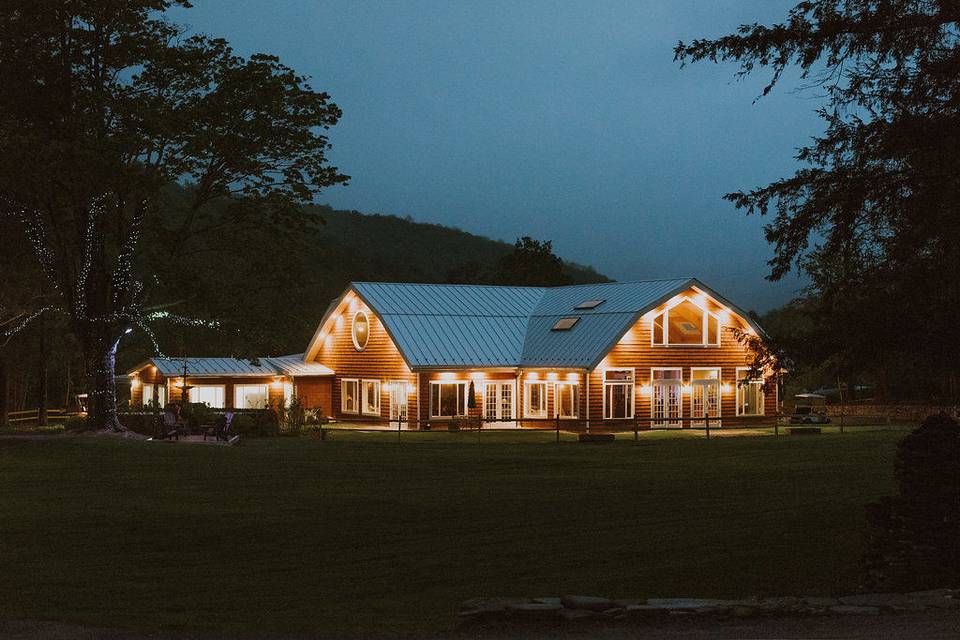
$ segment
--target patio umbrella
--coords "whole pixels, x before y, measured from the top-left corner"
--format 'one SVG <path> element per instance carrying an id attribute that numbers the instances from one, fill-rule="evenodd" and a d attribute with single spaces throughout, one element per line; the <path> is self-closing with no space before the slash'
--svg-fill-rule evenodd
<path id="1" fill-rule="evenodd" d="M 468 392 L 467 405 L 469 409 L 473 409 L 477 408 L 476 395 L 474 382 L 471 379 L 469 386 Z"/>

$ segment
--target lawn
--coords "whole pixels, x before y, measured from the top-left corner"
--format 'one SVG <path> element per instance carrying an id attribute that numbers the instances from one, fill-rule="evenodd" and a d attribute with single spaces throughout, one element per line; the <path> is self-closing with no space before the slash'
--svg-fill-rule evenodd
<path id="1" fill-rule="evenodd" d="M 798 437 L 743 436 L 706 439 L 651 433 L 605 445 L 554 444 L 552 432 L 513 436 L 462 434 L 405 434 L 336 432 L 326 441 L 285 438 L 248 440 L 233 448 L 165 445 L 87 437 L 31 441 L 0 439 L 0 618 L 48 619 L 145 630 L 162 628 L 225 632 L 313 631 L 335 636 L 436 631 L 454 626 L 459 601 L 478 595 L 552 595 L 572 592 L 616 596 L 735 596 L 801 593 L 837 593 L 854 590 L 864 504 L 892 490 L 892 456 L 902 430 L 858 430 L 854 433 Z"/>

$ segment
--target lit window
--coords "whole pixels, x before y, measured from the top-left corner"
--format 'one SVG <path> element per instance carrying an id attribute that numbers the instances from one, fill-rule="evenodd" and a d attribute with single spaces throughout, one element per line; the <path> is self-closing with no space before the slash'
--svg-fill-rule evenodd
<path id="1" fill-rule="evenodd" d="M 579 406 L 579 384 L 574 382 L 565 382 L 556 384 L 556 392 L 557 414 L 562 418 L 577 418 Z"/>
<path id="2" fill-rule="evenodd" d="M 602 299 L 595 299 L 593 300 L 588 300 L 580 303 L 575 306 L 575 309 L 594 309 L 606 301 Z"/>
<path id="3" fill-rule="evenodd" d="M 431 417 L 437 418 L 461 416 L 466 415 L 466 382 L 431 382 Z"/>
<path id="4" fill-rule="evenodd" d="M 718 318 L 704 308 L 699 307 L 691 301 L 686 299 L 678 304 L 666 310 L 653 318 L 652 329 L 652 344 L 657 345 L 702 346 L 719 346 L 719 336 L 720 330 Z"/>
<path id="5" fill-rule="evenodd" d="M 149 383 L 142 384 L 142 402 L 141 402 L 143 406 L 149 406 L 155 402 L 154 393 L 154 385 Z"/>
<path id="6" fill-rule="evenodd" d="M 748 377 L 750 370 L 745 368 L 737 369 L 737 383 L 736 387 L 737 405 L 737 415 L 741 416 L 764 415 L 764 403 L 763 380 Z"/>
<path id="7" fill-rule="evenodd" d="M 269 401 L 269 393 L 267 384 L 248 384 L 244 385 L 235 385 L 234 390 L 235 395 L 234 402 L 234 408 L 243 409 L 256 409 L 267 408 Z"/>
<path id="8" fill-rule="evenodd" d="M 222 385 L 197 385 L 190 388 L 188 396 L 191 403 L 203 403 L 213 408 L 225 408 L 225 387 Z"/>
<path id="9" fill-rule="evenodd" d="M 634 409 L 634 369 L 606 369 L 604 373 L 604 392 L 603 399 L 604 419 L 624 419 L 633 417 Z"/>
<path id="10" fill-rule="evenodd" d="M 552 327 L 551 331 L 566 331 L 571 329 L 579 321 L 579 317 L 568 317 L 557 320 L 556 322 Z"/>
<path id="11" fill-rule="evenodd" d="M 161 409 L 167 405 L 167 389 L 165 385 L 158 385 L 157 392 L 158 390 L 157 399 L 157 404 Z"/>
<path id="12" fill-rule="evenodd" d="M 355 379 L 344 379 L 341 383 L 341 412 L 355 414 L 359 413 L 359 381 Z"/>
<path id="13" fill-rule="evenodd" d="M 529 418 L 546 418 L 548 415 L 547 402 L 547 382 L 526 382 L 524 387 L 525 393 L 525 416 Z"/>
<path id="14" fill-rule="evenodd" d="M 351 331 L 353 343 L 357 351 L 363 351 L 365 348 L 369 339 L 370 323 L 369 319 L 366 313 L 362 310 L 356 312 L 353 318 L 352 327 Z"/>
<path id="15" fill-rule="evenodd" d="M 362 413 L 366 415 L 371 415 L 380 416 L 380 382 L 375 380 L 362 380 L 361 384 L 363 392 L 362 397 Z"/>

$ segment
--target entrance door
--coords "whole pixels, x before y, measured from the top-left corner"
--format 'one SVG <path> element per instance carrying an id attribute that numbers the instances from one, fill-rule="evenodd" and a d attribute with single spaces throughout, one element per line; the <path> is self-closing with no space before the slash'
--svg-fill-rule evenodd
<path id="1" fill-rule="evenodd" d="M 407 383 L 400 381 L 390 383 L 390 393 L 389 397 L 390 411 L 390 421 L 406 421 L 408 416 L 407 410 L 408 406 L 407 400 L 408 396 L 407 391 Z"/>
<path id="2" fill-rule="evenodd" d="M 496 426 L 513 426 L 505 424 L 514 420 L 514 381 L 504 381 L 502 382 L 486 382 L 484 389 L 484 418 L 489 421 L 497 421 Z"/>
<path id="3" fill-rule="evenodd" d="M 652 380 L 653 395 L 651 408 L 653 426 L 681 426 L 681 369 L 654 369 L 651 376 Z"/>
<path id="4" fill-rule="evenodd" d="M 693 369 L 691 373 L 691 418 L 695 419 L 692 424 L 699 426 L 704 426 L 703 416 L 708 415 L 711 419 L 720 417 L 720 369 Z M 711 422 L 714 427 L 720 424 Z"/>

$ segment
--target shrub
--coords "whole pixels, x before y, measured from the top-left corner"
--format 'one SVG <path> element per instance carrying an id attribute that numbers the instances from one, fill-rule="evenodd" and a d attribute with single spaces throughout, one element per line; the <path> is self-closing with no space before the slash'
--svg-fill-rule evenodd
<path id="1" fill-rule="evenodd" d="M 306 411 L 298 398 L 294 396 L 286 408 L 281 406 L 279 412 L 284 433 L 296 436 L 300 435 L 306 420 Z"/>
<path id="2" fill-rule="evenodd" d="M 260 409 L 256 410 L 244 411 L 236 414 L 233 420 L 232 427 L 236 433 L 246 437 L 265 437 L 278 435 L 279 429 L 278 417 L 276 412 L 271 409 Z"/>
<path id="3" fill-rule="evenodd" d="M 88 430 L 87 417 L 84 415 L 78 415 L 76 416 L 71 416 L 64 421 L 64 431 L 69 432 L 82 432 Z"/>
<path id="4" fill-rule="evenodd" d="M 895 590 L 914 590 L 946 586 L 953 587 L 960 586 L 960 497 L 960 425 L 944 413 L 929 418 L 899 443 L 895 463 L 895 474 L 900 494 L 867 506 L 866 551 L 861 561 L 862 581 L 865 587 Z"/>

